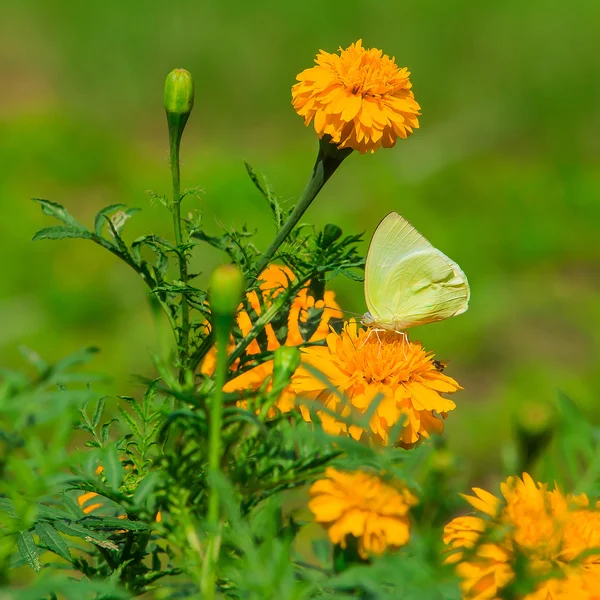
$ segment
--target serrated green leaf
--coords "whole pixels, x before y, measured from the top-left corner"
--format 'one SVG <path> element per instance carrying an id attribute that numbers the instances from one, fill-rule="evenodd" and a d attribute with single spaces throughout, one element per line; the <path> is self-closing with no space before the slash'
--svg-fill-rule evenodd
<path id="1" fill-rule="evenodd" d="M 99 211 L 96 216 L 94 220 L 94 228 L 95 232 L 98 236 L 102 236 L 102 229 L 106 222 L 106 217 L 110 217 L 110 213 L 126 208 L 126 204 L 114 204 L 106 207 Z"/>
<path id="2" fill-rule="evenodd" d="M 98 399 L 93 417 L 91 423 L 94 428 L 97 426 L 102 416 L 105 404 L 104 396 Z"/>
<path id="3" fill-rule="evenodd" d="M 140 406 L 136 399 L 132 397 L 128 396 L 117 396 L 126 402 L 135 412 L 142 421 L 144 420 L 144 415 Z"/>
<path id="4" fill-rule="evenodd" d="M 35 530 L 40 539 L 49 549 L 70 562 L 71 558 L 69 549 L 66 543 L 55 528 L 50 524 L 46 522 L 40 522 L 35 525 Z"/>
<path id="5" fill-rule="evenodd" d="M 52 226 L 40 230 L 33 236 L 32 241 L 36 241 L 44 239 L 50 239 L 55 240 L 60 239 L 71 238 L 92 239 L 92 234 L 86 230 L 68 226 Z"/>
<path id="6" fill-rule="evenodd" d="M 65 535 L 80 538 L 99 546 L 113 550 L 118 550 L 117 546 L 100 533 L 87 528 L 72 522 L 69 523 L 65 521 L 58 521 L 54 523 L 56 529 Z"/>
<path id="7" fill-rule="evenodd" d="M 40 572 L 42 565 L 37 547 L 34 541 L 32 534 L 28 531 L 24 531 L 19 533 L 17 540 L 17 546 L 20 553 L 23 558 L 27 563 L 36 573 Z"/>
<path id="8" fill-rule="evenodd" d="M 103 474 L 105 475 L 108 484 L 114 491 L 118 491 L 123 480 L 123 468 L 116 445 L 110 445 L 103 450 L 101 457 L 101 463 L 104 468 Z"/>
<path id="9" fill-rule="evenodd" d="M 141 432 L 137 424 L 129 413 L 124 409 L 120 406 L 118 406 L 118 410 L 122 417 L 127 423 L 132 431 L 138 438 L 142 438 Z"/>
<path id="10" fill-rule="evenodd" d="M 61 204 L 48 200 L 37 198 L 33 198 L 33 201 L 38 202 L 41 206 L 43 212 L 48 215 L 53 216 L 62 222 L 71 227 L 85 231 L 87 229 L 73 217 L 70 214 Z"/>
<path id="11" fill-rule="evenodd" d="M 113 517 L 108 517 L 96 518 L 89 517 L 79 522 L 92 529 L 109 529 L 107 530 L 121 529 L 133 531 L 144 531 L 150 529 L 150 527 L 144 523 L 131 521 L 124 519 L 120 519 Z"/>
<path id="12" fill-rule="evenodd" d="M 108 422 L 102 425 L 100 433 L 100 437 L 103 444 L 106 444 L 108 441 L 110 433 L 110 427 L 113 423 L 118 421 L 118 419 L 114 418 Z"/>

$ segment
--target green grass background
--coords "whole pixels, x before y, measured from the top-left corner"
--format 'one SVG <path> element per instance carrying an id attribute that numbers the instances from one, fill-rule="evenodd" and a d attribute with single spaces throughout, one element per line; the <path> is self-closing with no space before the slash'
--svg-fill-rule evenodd
<path id="1" fill-rule="evenodd" d="M 447 422 L 448 443 L 481 472 L 499 466 L 502 444 L 511 437 L 511 414 L 525 400 L 553 401 L 559 389 L 569 394 L 594 418 L 599 417 L 600 377 L 600 85 L 598 53 L 599 2 L 549 0 L 380 2 L 180 1 L 6 2 L 0 8 L 0 363 L 18 366 L 18 347 L 25 344 L 52 360 L 87 344 L 102 347 L 94 367 L 114 376 L 106 390 L 113 394 L 133 392 L 131 373 L 151 373 L 150 352 L 158 344 L 141 282 L 112 256 L 86 241 L 29 242 L 35 230 L 53 224 L 29 198 L 36 196 L 61 202 L 88 226 L 100 208 L 118 201 L 144 208 L 125 229 L 129 239 L 148 232 L 171 235 L 167 211 L 149 201 L 146 190 L 169 193 L 168 149 L 161 94 L 164 78 L 173 67 L 190 69 L 196 81 L 196 104 L 183 142 L 183 187 L 201 187 L 200 199 L 185 202 L 203 212 L 207 231 L 218 233 L 220 223 L 261 228 L 258 240 L 265 247 L 273 232 L 267 209 L 245 175 L 243 159 L 268 176 L 279 196 L 293 203 L 310 174 L 317 140 L 290 106 L 290 88 L 297 73 L 310 65 L 319 48 L 333 51 L 362 37 L 366 46 L 380 47 L 412 71 L 413 90 L 422 108 L 421 129 L 393 149 L 367 156 L 351 155 L 304 217 L 320 226 L 335 221 L 348 233 L 365 231 L 367 242 L 376 224 L 389 210 L 397 210 L 465 269 L 472 287 L 472 305 L 466 315 L 413 332 L 441 359 L 451 360 L 448 370 L 465 388 Z M 361 285 L 335 281 L 341 306 L 360 313 L 365 309 Z M 207 273 L 224 258 L 214 251 L 196 250 L 193 269 Z"/>

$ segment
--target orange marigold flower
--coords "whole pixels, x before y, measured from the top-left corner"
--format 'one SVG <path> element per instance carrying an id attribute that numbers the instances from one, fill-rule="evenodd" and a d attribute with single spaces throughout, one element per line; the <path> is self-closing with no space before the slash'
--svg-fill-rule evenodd
<path id="1" fill-rule="evenodd" d="M 307 341 L 315 342 L 326 338 L 331 320 L 341 316 L 342 312 L 335 300 L 335 294 L 331 291 L 325 291 L 323 299 L 316 301 L 309 292 L 308 285 L 300 290 L 292 302 L 287 321 L 287 333 L 284 346 L 297 346 Z M 247 300 L 254 312 L 258 315 L 295 279 L 293 272 L 285 266 L 271 264 L 260 276 L 261 283 L 259 287 L 260 293 L 253 291 L 247 294 Z M 269 360 L 245 372 L 229 381 L 223 389 L 228 392 L 260 389 L 267 378 L 271 377 L 273 370 L 273 361 Z M 291 411 L 295 405 L 295 395 L 289 387 L 281 395 L 275 404 L 269 411 L 268 417 L 276 416 L 278 410 L 285 413 Z M 301 326 L 307 322 L 313 310 L 322 311 L 318 325 L 308 340 L 302 337 Z M 252 327 L 252 320 L 241 304 L 236 319 L 242 334 L 247 335 Z M 268 352 L 276 350 L 280 345 L 272 325 L 268 324 L 265 328 Z M 207 354 L 201 368 L 202 373 L 210 374 L 214 371 L 216 352 L 214 348 Z M 246 350 L 247 354 L 258 354 L 262 351 L 257 340 L 253 340 Z M 266 391 L 271 389 L 270 383 Z M 246 406 L 242 401 L 241 406 Z"/>
<path id="2" fill-rule="evenodd" d="M 413 97 L 408 69 L 397 67 L 395 60 L 380 50 L 363 48 L 361 39 L 344 50 L 339 49 L 339 54 L 332 54 L 321 50 L 315 60 L 316 66 L 302 71 L 296 78 L 299 82 L 292 87 L 292 103 L 297 113 L 303 117 L 307 126 L 314 118 L 314 126 L 319 138 L 329 135 L 338 148 L 352 148 L 362 153 L 373 152 L 382 146 L 387 148 L 394 146 L 398 137 L 407 138 L 419 125 L 418 118 L 420 107 Z"/>
<path id="3" fill-rule="evenodd" d="M 358 551 L 361 557 L 366 558 L 371 554 L 382 555 L 388 547 L 401 547 L 409 541 L 410 533 L 409 508 L 417 503 L 417 499 L 402 485 L 394 485 L 385 482 L 375 475 L 360 471 L 356 472 L 341 472 L 328 467 L 325 471 L 325 478 L 317 481 L 311 486 L 309 493 L 312 498 L 308 504 L 317 521 L 326 527 L 331 542 L 346 548 L 346 536 L 351 535 L 358 539 Z"/>
<path id="4" fill-rule="evenodd" d="M 600 511 L 590 508 L 586 495 L 575 496 L 564 495 L 560 489 L 548 490 L 545 484 L 537 483 L 525 472 L 522 478 L 511 477 L 501 485 L 502 499 L 478 488 L 474 488 L 475 496 L 463 496 L 471 505 L 486 516 L 470 516 L 454 518 L 445 528 L 443 539 L 453 553 L 447 558 L 447 562 L 456 564 L 456 570 L 461 580 L 461 587 L 464 600 L 499 600 L 503 589 L 515 580 L 515 564 L 518 558 L 525 559 L 529 577 L 538 581 L 535 589 L 524 596 L 523 600 L 600 600 Z"/>
<path id="5" fill-rule="evenodd" d="M 292 380 L 292 388 L 301 396 L 323 404 L 327 411 L 316 410 L 325 431 L 333 435 L 348 434 L 359 440 L 365 431 L 357 424 L 349 425 L 331 414 L 349 417 L 366 413 L 374 400 L 379 397 L 378 404 L 370 419 L 369 427 L 376 440 L 385 445 L 398 443 L 405 448 L 413 447 L 420 439 L 443 431 L 443 423 L 436 414 L 444 416 L 455 407 L 455 403 L 441 395 L 463 389 L 456 381 L 436 369 L 432 354 L 424 350 L 419 342 L 407 342 L 405 338 L 393 332 L 377 333 L 360 328 L 356 321 L 349 321 L 341 334 L 331 332 L 327 337 L 327 347 L 304 347 L 302 363 L 318 369 L 346 398 L 346 403 L 325 383 L 307 369 L 300 367 Z M 309 409 L 302 404 L 301 409 L 306 421 L 311 421 Z M 393 440 L 389 437 L 394 427 L 398 434 Z"/>

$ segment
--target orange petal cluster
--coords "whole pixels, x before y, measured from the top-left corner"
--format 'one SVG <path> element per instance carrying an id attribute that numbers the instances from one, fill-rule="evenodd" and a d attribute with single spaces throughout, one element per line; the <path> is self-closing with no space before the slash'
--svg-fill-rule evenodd
<path id="1" fill-rule="evenodd" d="M 324 407 L 315 409 L 326 432 L 334 435 L 349 434 L 355 439 L 362 439 L 367 427 L 376 441 L 384 445 L 397 444 L 409 449 L 422 439 L 443 431 L 442 417 L 455 408 L 455 403 L 441 395 L 463 389 L 456 381 L 438 370 L 432 354 L 424 350 L 419 342 L 408 342 L 405 337 L 394 332 L 381 333 L 361 328 L 356 321 L 349 321 L 341 333 L 329 333 L 326 347 L 313 346 L 302 349 L 302 365 L 292 379 L 291 388 L 303 398 Z M 309 406 L 301 402 L 302 414 L 306 420 L 311 421 Z M 371 415 L 368 425 L 358 422 L 368 411 Z M 324 377 L 316 376 L 314 369 L 318 370 Z M 372 409 L 373 402 L 377 402 L 376 409 Z M 332 391 L 332 386 L 339 392 Z"/>
<path id="2" fill-rule="evenodd" d="M 309 490 L 311 499 L 308 505 L 316 520 L 327 529 L 330 540 L 345 549 L 347 545 L 347 536 L 353 536 L 358 539 L 358 552 L 361 557 L 366 558 L 370 555 L 382 555 L 388 547 L 397 548 L 406 544 L 410 537 L 409 508 L 417 503 L 417 498 L 403 485 L 394 485 L 385 482 L 376 475 L 361 471 L 353 472 L 341 472 L 329 467 L 325 471 L 325 478 L 314 483 Z"/>
<path id="3" fill-rule="evenodd" d="M 362 153 L 373 152 L 382 147 L 393 147 L 398 138 L 407 138 L 419 125 L 418 118 L 420 107 L 414 98 L 408 70 L 397 66 L 394 59 L 376 49 L 364 49 L 361 39 L 344 50 L 339 49 L 339 54 L 332 54 L 321 50 L 315 60 L 316 66 L 302 71 L 296 78 L 299 82 L 292 87 L 292 103 L 297 113 L 303 117 L 307 126 L 314 120 L 314 127 L 320 139 L 327 134 L 339 148 L 351 148 Z"/>
<path id="4" fill-rule="evenodd" d="M 545 484 L 537 483 L 525 472 L 521 478 L 511 477 L 501 485 L 502 499 L 479 488 L 474 488 L 475 496 L 463 496 L 482 516 L 466 516 L 455 518 L 445 527 L 443 539 L 453 553 L 447 558 L 447 562 L 455 564 L 460 580 L 464 600 L 501 600 L 504 589 L 515 580 L 515 567 L 518 560 L 525 560 L 528 579 L 537 582 L 522 600 L 600 600 L 600 510 L 590 507 L 586 495 L 577 496 L 565 495 L 557 487 L 551 492 Z"/>
<path id="5" fill-rule="evenodd" d="M 325 339 L 329 331 L 329 325 L 332 319 L 340 317 L 342 313 L 335 300 L 335 294 L 331 291 L 325 291 L 323 300 L 317 300 L 311 295 L 308 286 L 301 289 L 293 300 L 287 319 L 287 332 L 283 346 L 298 346 L 307 341 L 313 342 Z M 295 277 L 292 271 L 284 266 L 272 264 L 260 275 L 261 284 L 258 291 L 253 291 L 247 294 L 247 300 L 252 310 L 258 316 L 269 307 L 271 302 L 288 287 Z M 273 373 L 273 361 L 269 360 L 231 379 L 222 389 L 227 392 L 258 390 Z M 273 417 L 280 412 L 289 412 L 295 407 L 295 394 L 288 387 L 280 396 L 273 407 L 269 411 L 268 416 Z M 301 328 L 308 320 L 313 310 L 322 311 L 318 325 L 308 340 L 303 339 Z M 246 336 L 252 328 L 253 320 L 241 304 L 236 319 L 242 335 Z M 268 324 L 264 330 L 267 351 L 273 351 L 281 346 L 272 324 Z M 216 353 L 213 348 L 204 361 L 201 368 L 202 373 L 211 374 L 214 370 Z M 253 340 L 246 350 L 247 355 L 260 354 L 263 350 L 257 340 Z M 271 388 L 270 382 L 267 387 L 268 392 Z M 239 405 L 246 406 L 242 401 Z"/>

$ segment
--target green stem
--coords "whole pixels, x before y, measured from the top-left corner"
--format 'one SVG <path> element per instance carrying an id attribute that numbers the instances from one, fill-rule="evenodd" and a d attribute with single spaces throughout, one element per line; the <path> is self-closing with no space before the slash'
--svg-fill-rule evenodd
<path id="1" fill-rule="evenodd" d="M 281 245 L 289 235 L 324 185 L 352 150 L 348 149 L 338 150 L 335 145 L 330 143 L 329 135 L 320 140 L 319 150 L 315 164 L 310 178 L 298 202 L 289 217 L 272 242 L 257 263 L 256 268 L 258 275 L 268 265 Z"/>
<path id="2" fill-rule="evenodd" d="M 171 209 L 176 241 L 178 248 L 180 278 L 186 286 L 188 282 L 187 261 L 185 252 L 182 248 L 183 242 L 180 205 L 181 203 L 179 150 L 181 137 L 170 128 L 170 156 L 173 190 Z M 181 306 L 181 326 L 178 346 L 180 367 L 180 382 L 183 383 L 185 376 L 185 371 L 189 349 L 189 307 L 187 299 L 184 294 L 182 294 L 180 306 Z"/>
<path id="3" fill-rule="evenodd" d="M 221 461 L 222 447 L 221 433 L 223 416 L 223 388 L 226 382 L 227 366 L 227 344 L 232 320 L 231 316 L 214 315 L 214 327 L 217 351 L 215 373 L 215 389 L 213 393 L 210 411 L 208 468 L 209 477 L 218 473 Z M 211 481 L 207 515 L 207 522 L 210 529 L 209 539 L 206 550 L 202 591 L 206 600 L 212 600 L 215 594 L 216 572 L 220 542 L 219 530 L 220 512 L 220 501 L 218 487 Z"/>

